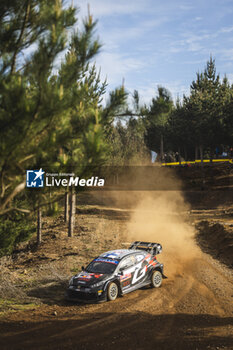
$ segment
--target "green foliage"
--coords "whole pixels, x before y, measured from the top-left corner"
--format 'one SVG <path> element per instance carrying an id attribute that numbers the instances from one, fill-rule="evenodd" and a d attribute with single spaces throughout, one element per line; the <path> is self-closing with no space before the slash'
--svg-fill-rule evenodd
<path id="1" fill-rule="evenodd" d="M 59 213 L 59 207 L 57 202 L 55 202 L 50 204 L 49 203 L 47 210 L 45 214 L 49 216 L 57 216 Z"/>
<path id="2" fill-rule="evenodd" d="M 110 155 L 109 164 L 114 165 L 135 165 L 145 163 L 148 161 L 148 151 L 145 145 L 144 141 L 144 137 L 145 129 L 143 121 L 141 118 L 135 118 L 131 117 L 124 126 L 120 121 L 113 127 L 108 139 L 109 141 L 109 149 Z"/>
<path id="3" fill-rule="evenodd" d="M 9 215 L 4 215 L 0 217 L 0 256 L 12 253 L 13 249 L 15 248 L 16 244 L 27 240 L 35 232 L 35 228 L 31 219 L 27 215 L 14 211 Z"/>
<path id="4" fill-rule="evenodd" d="M 172 98 L 169 91 L 163 87 L 158 87 L 158 93 L 156 98 L 152 98 L 152 101 L 146 114 L 145 121 L 146 129 L 145 140 L 148 147 L 152 150 L 156 151 L 160 150 L 161 137 L 166 133 L 166 129 L 168 121 L 169 114 L 173 108 L 173 103 Z"/>
<path id="5" fill-rule="evenodd" d="M 215 62 L 210 58 L 204 71 L 204 73 L 197 73 L 197 79 L 191 84 L 191 93 L 189 98 L 184 98 L 184 103 L 189 115 L 190 123 L 193 127 L 196 143 L 203 145 L 214 145 L 217 139 L 221 140 L 222 136 L 222 112 L 223 102 L 222 98 L 220 77 L 216 73 Z"/>
<path id="6" fill-rule="evenodd" d="M 105 109 L 101 107 L 102 96 L 105 92 L 106 82 L 101 83 L 99 74 L 91 61 L 99 51 L 101 45 L 93 36 L 96 24 L 91 15 L 84 20 L 82 29 L 73 29 L 76 22 L 76 10 L 70 7 L 63 7 L 63 2 L 59 0 L 40 1 L 36 0 L 10 1 L 2 0 L 0 7 L 0 120 L 0 184 L 1 188 L 0 215 L 11 210 L 12 200 L 25 188 L 25 169 L 39 168 L 43 165 L 49 164 L 50 169 L 61 170 L 65 171 L 77 164 L 81 164 L 81 175 L 85 174 L 87 166 L 101 164 L 106 160 L 106 145 L 104 139 L 104 130 L 106 125 L 112 121 L 120 103 L 124 102 L 125 93 L 123 88 L 116 89 L 110 96 L 110 100 Z M 33 206 L 41 201 L 39 197 L 33 195 Z M 47 195 L 45 190 L 43 196 Z"/>
<path id="7" fill-rule="evenodd" d="M 217 146 L 224 145 L 232 146 L 233 128 L 233 116 L 232 111 L 233 89 L 230 85 L 226 77 L 221 82 L 220 77 L 216 72 L 215 62 L 211 56 L 203 72 L 197 74 L 196 80 L 192 82 L 190 89 L 190 96 L 184 96 L 182 105 L 178 100 L 176 107 L 169 116 L 167 131 L 169 140 L 168 145 L 175 151 L 179 149 L 183 152 L 189 154 L 189 159 L 194 158 L 194 149 L 198 147 L 203 152 L 205 148 L 211 156 Z"/>
<path id="8" fill-rule="evenodd" d="M 105 131 L 108 132 L 111 128 L 116 116 L 118 117 L 125 116 L 127 115 L 127 111 L 128 107 L 127 100 L 128 94 L 125 90 L 124 86 L 123 85 L 109 93 L 109 98 L 107 102 L 105 107 L 102 110 L 102 114 L 101 112 L 103 122 L 105 126 Z"/>

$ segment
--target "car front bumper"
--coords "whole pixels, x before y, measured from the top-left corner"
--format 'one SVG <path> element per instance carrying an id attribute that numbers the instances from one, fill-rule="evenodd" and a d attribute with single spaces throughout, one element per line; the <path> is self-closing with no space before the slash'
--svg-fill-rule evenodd
<path id="1" fill-rule="evenodd" d="M 93 291 L 89 288 L 76 289 L 78 288 L 71 286 L 66 290 L 65 296 L 66 300 L 70 301 L 83 302 L 100 302 L 105 301 L 107 300 L 106 293 L 107 292 L 103 291 L 100 294 L 100 290 L 98 291 Z"/>

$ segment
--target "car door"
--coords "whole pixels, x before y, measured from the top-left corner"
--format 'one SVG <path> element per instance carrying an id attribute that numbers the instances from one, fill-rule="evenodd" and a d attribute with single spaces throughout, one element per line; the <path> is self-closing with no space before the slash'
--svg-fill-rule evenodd
<path id="1" fill-rule="evenodd" d="M 148 262 L 146 259 L 146 254 L 143 252 L 139 252 L 141 253 L 135 253 L 134 257 L 135 259 L 135 263 L 134 270 L 131 282 L 132 286 L 136 286 L 136 284 L 140 284 L 141 283 L 146 279 L 146 275 Z"/>
<path id="2" fill-rule="evenodd" d="M 123 259 L 119 266 L 120 280 L 121 287 L 122 291 L 126 290 L 127 289 L 131 286 L 132 277 L 133 277 L 134 268 L 136 261 L 134 256 L 132 255 L 130 255 Z"/>

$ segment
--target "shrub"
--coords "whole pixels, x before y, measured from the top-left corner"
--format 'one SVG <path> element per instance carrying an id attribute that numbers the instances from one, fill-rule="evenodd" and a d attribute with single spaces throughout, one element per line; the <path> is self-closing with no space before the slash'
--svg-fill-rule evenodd
<path id="1" fill-rule="evenodd" d="M 11 254 L 15 247 L 17 243 L 27 240 L 35 231 L 35 226 L 33 223 L 32 218 L 27 215 L 23 213 L 15 212 L 11 212 L 10 214 L 6 215 L 0 217 L 0 256 Z"/>

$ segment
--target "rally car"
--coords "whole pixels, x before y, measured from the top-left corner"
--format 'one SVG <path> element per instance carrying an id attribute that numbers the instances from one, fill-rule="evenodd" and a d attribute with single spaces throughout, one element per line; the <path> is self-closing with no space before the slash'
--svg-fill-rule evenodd
<path id="1" fill-rule="evenodd" d="M 71 278 L 66 294 L 66 299 L 73 301 L 113 301 L 118 297 L 147 285 L 151 285 L 151 287 L 156 288 L 160 287 L 162 283 L 162 279 L 167 277 L 163 273 L 163 264 L 159 263 L 156 258 L 157 254 L 161 253 L 162 249 L 161 245 L 157 243 L 136 241 L 127 249 L 112 250 L 104 253 L 97 257 L 85 268 L 83 267 L 81 272 Z"/>

